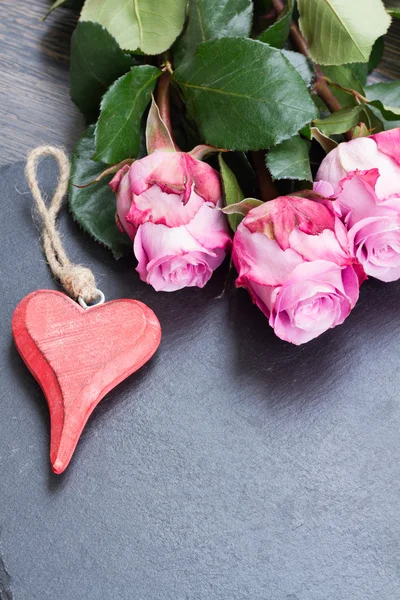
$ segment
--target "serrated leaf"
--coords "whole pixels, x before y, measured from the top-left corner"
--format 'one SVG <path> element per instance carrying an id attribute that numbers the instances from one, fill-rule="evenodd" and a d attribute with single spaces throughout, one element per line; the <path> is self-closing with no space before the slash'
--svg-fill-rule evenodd
<path id="1" fill-rule="evenodd" d="M 129 0 L 86 0 L 80 17 L 80 21 L 92 21 L 100 23 L 114 36 L 122 49 L 133 51 L 140 50 L 144 53 L 152 55 L 161 53 L 167 50 L 177 38 L 183 27 L 185 19 L 186 4 L 187 0 Z"/>
<path id="2" fill-rule="evenodd" d="M 386 33 L 391 21 L 380 0 L 312 0 L 298 0 L 298 6 L 300 15 L 299 26 L 308 44 L 310 54 L 315 62 L 324 65 L 338 65 L 357 62 L 368 62 L 372 47 L 376 39 Z"/>
<path id="3" fill-rule="evenodd" d="M 137 158 L 140 148 L 140 127 L 143 114 L 151 99 L 151 95 L 161 71 L 155 67 L 147 65 L 133 67 L 130 72 L 123 76 L 113 84 L 103 98 L 101 105 L 101 112 L 96 127 L 96 152 L 92 159 L 109 164 L 115 164 L 127 158 Z"/>
<path id="4" fill-rule="evenodd" d="M 273 180 L 284 179 L 290 179 L 308 181 L 312 181 L 312 177 L 309 156 L 310 145 L 309 141 L 298 135 L 289 140 L 287 140 L 269 150 L 266 157 L 266 164 L 271 174 Z"/>
<path id="5" fill-rule="evenodd" d="M 364 105 L 359 105 L 353 108 L 344 108 L 332 114 L 325 119 L 315 119 L 313 122 L 316 127 L 324 134 L 328 136 L 338 134 L 342 134 L 346 132 L 356 125 L 360 120 L 360 114 L 365 109 Z"/>
<path id="6" fill-rule="evenodd" d="M 368 66 L 368 72 L 370 72 L 376 68 L 380 62 L 383 56 L 385 47 L 384 40 L 384 36 L 380 36 L 374 43 L 369 59 Z"/>
<path id="7" fill-rule="evenodd" d="M 78 223 L 95 239 L 110 249 L 116 257 L 120 256 L 132 250 L 132 243 L 128 237 L 120 232 L 115 222 L 116 206 L 116 198 L 108 184 L 112 176 L 107 177 L 87 188 L 77 188 L 73 184 L 83 185 L 97 178 L 107 168 L 104 164 L 92 161 L 91 157 L 94 151 L 95 142 L 94 137 L 94 125 L 90 125 L 85 131 L 72 152 L 71 163 L 71 172 L 69 188 L 69 203 L 72 214 Z"/>
<path id="8" fill-rule="evenodd" d="M 314 75 L 314 73 L 309 60 L 303 55 L 298 52 L 283 49 L 281 51 L 284 56 L 296 70 L 302 78 L 308 87 L 310 86 Z"/>
<path id="9" fill-rule="evenodd" d="M 113 37 L 101 24 L 90 22 L 79 22 L 72 36 L 71 41 L 70 73 L 71 85 L 70 91 L 72 99 L 88 120 L 92 120 L 97 115 L 102 97 L 112 83 L 128 71 L 133 65 L 133 59 L 122 51 Z"/>
<path id="10" fill-rule="evenodd" d="M 185 61 L 192 57 L 198 45 L 203 42 L 211 39 L 229 37 L 249 37 L 252 25 L 253 5 L 252 0 L 189 0 L 187 22 L 184 32 L 174 47 L 174 55 L 175 65 Z"/>
<path id="11" fill-rule="evenodd" d="M 386 83 L 379 83 L 366 86 L 365 91 L 366 97 L 371 101 L 380 101 L 384 106 L 399 109 L 400 105 L 400 81 L 393 81 Z M 379 108 L 370 107 L 374 114 L 378 116 L 383 123 L 385 129 L 390 129 L 400 127 L 400 117 L 398 120 L 386 119 L 381 111 L 377 112 Z"/>
<path id="12" fill-rule="evenodd" d="M 196 123 L 203 138 L 207 143 L 222 148 L 247 151 L 265 148 L 276 144 L 294 135 L 306 124 L 316 116 L 316 109 L 309 95 L 306 85 L 300 76 L 284 57 L 280 51 L 256 40 L 240 38 L 226 38 L 221 40 L 212 40 L 199 45 L 194 57 L 177 68 L 174 73 L 174 79 L 181 89 L 189 115 Z"/>
<path id="13" fill-rule="evenodd" d="M 291 20 L 292 20 L 294 4 L 293 0 L 288 0 L 288 1 L 275 23 L 274 23 L 258 37 L 259 40 L 272 46 L 278 48 L 283 48 L 289 35 Z"/>
<path id="14" fill-rule="evenodd" d="M 220 152 L 218 159 L 223 190 L 224 202 L 225 206 L 229 206 L 240 202 L 244 199 L 244 195 L 233 172 L 222 158 L 222 154 Z M 229 223 L 234 233 L 243 217 L 243 216 L 239 214 L 228 215 Z"/>

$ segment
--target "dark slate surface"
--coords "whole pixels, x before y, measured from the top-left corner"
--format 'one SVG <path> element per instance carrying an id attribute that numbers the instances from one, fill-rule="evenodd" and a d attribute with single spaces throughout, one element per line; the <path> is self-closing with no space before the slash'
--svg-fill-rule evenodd
<path id="1" fill-rule="evenodd" d="M 61 220 L 70 257 L 94 268 L 107 298 L 136 297 L 148 303 L 157 313 L 164 330 L 162 345 L 151 362 L 107 396 L 93 414 L 66 474 L 55 477 L 48 466 L 49 424 L 46 404 L 38 387 L 22 363 L 11 341 L 10 320 L 14 307 L 24 295 L 36 289 L 55 287 L 42 255 L 31 217 L 31 200 L 20 163 L 1 170 L 1 312 L 0 483 L 0 599 L 19 600 L 397 600 L 400 596 L 400 458 L 399 284 L 365 283 L 359 304 L 345 325 L 298 349 L 276 339 L 243 290 L 215 301 L 225 276 L 221 272 L 206 289 L 158 295 L 138 280 L 132 258 L 115 263 L 110 254 L 80 232 L 65 210 Z M 40 172 L 44 187 L 50 191 L 56 168 L 48 161 Z"/>

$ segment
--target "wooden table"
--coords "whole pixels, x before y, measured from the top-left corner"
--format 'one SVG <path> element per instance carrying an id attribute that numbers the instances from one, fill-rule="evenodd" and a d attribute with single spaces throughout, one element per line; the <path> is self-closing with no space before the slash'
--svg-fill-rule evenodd
<path id="1" fill-rule="evenodd" d="M 0 46 L 1 50 L 0 73 L 1 80 L 0 121 L 0 165 L 24 159 L 28 150 L 41 143 L 60 144 L 70 151 L 78 139 L 85 123 L 78 110 L 71 101 L 69 94 L 69 54 L 70 38 L 77 21 L 77 13 L 69 9 L 61 7 L 52 13 L 45 22 L 40 21 L 50 4 L 45 0 L 19 0 L 15 2 L 3 0 L 0 27 Z M 373 76 L 374 81 L 400 77 L 399 45 L 400 35 L 400 20 L 393 23 L 386 39 L 385 55 L 381 64 Z M 400 6 L 400 0 L 391 0 L 387 5 Z"/>

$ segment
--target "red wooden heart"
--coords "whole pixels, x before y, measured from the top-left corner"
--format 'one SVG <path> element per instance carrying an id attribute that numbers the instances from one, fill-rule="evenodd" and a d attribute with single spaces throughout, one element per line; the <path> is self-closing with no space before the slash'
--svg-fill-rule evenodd
<path id="1" fill-rule="evenodd" d="M 160 323 L 152 310 L 143 303 L 128 299 L 116 300 L 85 310 L 68 297 L 57 291 L 39 290 L 25 297 L 13 312 L 12 331 L 17 348 L 24 361 L 44 392 L 50 411 L 51 428 L 50 459 L 54 473 L 61 473 L 68 465 L 85 424 L 96 405 L 115 386 L 146 363 L 158 348 L 161 337 Z"/>

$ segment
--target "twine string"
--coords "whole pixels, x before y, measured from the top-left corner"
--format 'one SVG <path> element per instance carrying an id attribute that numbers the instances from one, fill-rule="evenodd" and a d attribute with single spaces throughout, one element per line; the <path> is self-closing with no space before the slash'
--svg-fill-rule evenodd
<path id="1" fill-rule="evenodd" d="M 41 236 L 44 252 L 51 271 L 60 282 L 66 293 L 76 300 L 80 297 L 86 303 L 91 303 L 98 297 L 99 293 L 96 287 L 95 277 L 90 269 L 81 265 L 75 264 L 70 261 L 64 249 L 56 222 L 68 185 L 70 170 L 69 159 L 63 150 L 50 146 L 42 146 L 36 148 L 29 153 L 25 170 L 26 177 L 35 202 L 36 209 L 41 221 Z M 47 206 L 44 200 L 37 181 L 37 167 L 40 159 L 48 155 L 54 157 L 58 163 L 59 171 L 59 177 L 56 189 L 52 198 Z"/>

